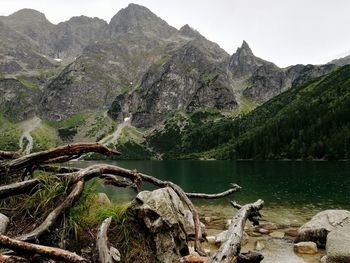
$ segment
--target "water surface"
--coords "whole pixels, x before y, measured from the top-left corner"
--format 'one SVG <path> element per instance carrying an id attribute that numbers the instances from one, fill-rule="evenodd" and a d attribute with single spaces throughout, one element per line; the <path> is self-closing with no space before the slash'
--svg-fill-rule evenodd
<path id="1" fill-rule="evenodd" d="M 237 183 L 243 188 L 240 192 L 219 200 L 194 200 L 195 204 L 204 212 L 230 217 L 233 211 L 229 204 L 229 200 L 235 200 L 242 204 L 255 201 L 260 198 L 265 201 L 264 213 L 269 216 L 270 220 L 288 224 L 295 223 L 301 223 L 319 211 L 326 209 L 350 209 L 350 162 L 315 162 L 293 161 L 114 161 L 109 163 L 130 169 L 134 169 L 161 179 L 173 181 L 179 185 L 187 192 L 217 193 L 227 189 L 230 183 Z M 117 189 L 111 186 L 99 186 L 100 190 L 106 192 L 113 201 L 125 202 L 132 200 L 136 195 L 133 191 L 128 189 Z M 97 162 L 84 162 L 76 163 L 81 166 L 90 165 Z M 145 184 L 143 189 L 155 189 L 150 185 Z"/>

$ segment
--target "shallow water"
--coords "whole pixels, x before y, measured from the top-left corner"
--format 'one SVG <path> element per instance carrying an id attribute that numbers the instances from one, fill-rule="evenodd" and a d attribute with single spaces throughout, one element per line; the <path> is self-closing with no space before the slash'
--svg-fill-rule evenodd
<path id="1" fill-rule="evenodd" d="M 130 169 L 135 169 L 141 172 L 146 173 L 161 179 L 173 181 L 179 185 L 187 192 L 195 192 L 214 193 L 226 190 L 230 183 L 237 183 L 243 188 L 240 192 L 219 200 L 193 200 L 202 216 L 208 216 L 218 221 L 219 229 L 224 223 L 225 219 L 231 218 L 235 210 L 230 206 L 229 201 L 234 200 L 242 204 L 253 202 L 260 198 L 265 201 L 265 206 L 261 212 L 264 220 L 276 223 L 280 225 L 297 227 L 303 224 L 318 212 L 327 209 L 350 209 L 350 162 L 344 162 L 260 161 L 115 161 L 109 163 Z M 295 263 L 304 262 L 313 263 L 318 261 L 323 252 L 313 256 L 303 257 L 295 255 L 292 249 L 292 244 L 286 240 L 271 239 L 266 243 L 266 247 L 263 251 L 265 258 L 264 262 L 270 263 L 274 262 Z M 135 194 L 132 190 L 120 189 L 110 186 L 98 185 L 99 190 L 107 193 L 111 200 L 121 202 L 128 202 L 134 198 Z M 97 162 L 74 162 L 73 165 L 83 167 Z M 144 189 L 149 190 L 154 189 L 152 185 L 144 185 Z M 246 247 L 253 246 L 253 238 Z"/>

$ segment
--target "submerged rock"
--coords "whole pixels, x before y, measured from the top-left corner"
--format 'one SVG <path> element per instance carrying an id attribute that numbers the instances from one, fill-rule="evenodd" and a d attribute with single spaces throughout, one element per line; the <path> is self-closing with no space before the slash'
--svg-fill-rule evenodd
<path id="1" fill-rule="evenodd" d="M 327 250 L 327 261 L 325 262 L 333 263 L 333 262 L 337 263 L 350 262 L 350 218 L 349 218 L 340 225 L 334 230 L 333 230 L 328 234 L 327 239 L 326 252 Z"/>
<path id="2" fill-rule="evenodd" d="M 189 254 L 189 249 L 186 242 L 186 232 L 194 232 L 193 227 L 193 221 L 191 212 L 185 210 L 179 196 L 170 188 L 163 188 L 153 191 L 144 191 L 139 193 L 128 209 L 129 219 L 133 221 L 144 229 L 150 244 L 152 244 L 152 248 L 158 261 L 165 263 L 170 263 L 181 257 Z"/>
<path id="3" fill-rule="evenodd" d="M 257 240 L 254 245 L 254 250 L 259 251 L 263 250 L 265 247 L 264 241 L 262 240 Z"/>
<path id="4" fill-rule="evenodd" d="M 296 244 L 294 244 L 294 250 L 296 253 L 303 254 L 316 254 L 318 251 L 316 243 L 312 242 L 300 242 Z"/>
<path id="5" fill-rule="evenodd" d="M 350 211 L 344 210 L 326 210 L 317 214 L 308 222 L 301 227 L 298 231 L 298 235 L 295 242 L 306 241 L 312 241 L 316 243 L 319 247 L 323 247 L 326 245 L 326 241 L 328 233 L 333 230 L 338 226 L 342 224 L 347 218 L 350 218 Z"/>

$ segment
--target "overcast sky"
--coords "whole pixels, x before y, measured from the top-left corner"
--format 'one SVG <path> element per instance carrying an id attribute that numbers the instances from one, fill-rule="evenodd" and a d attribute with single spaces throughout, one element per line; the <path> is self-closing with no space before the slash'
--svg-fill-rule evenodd
<path id="1" fill-rule="evenodd" d="M 332 59 L 350 54 L 350 0 L 175 0 L 48 0 L 0 0 L 0 15 L 8 15 L 22 8 L 32 8 L 45 13 L 47 18 L 53 23 L 57 23 L 67 20 L 73 16 L 86 15 L 92 17 L 99 17 L 109 22 L 112 16 L 131 2 L 143 5 L 165 20 L 171 25 L 177 28 L 187 24 L 196 29 L 207 38 L 217 43 L 230 54 L 234 53 L 243 40 L 247 41 L 255 54 L 260 57 L 273 62 L 280 66 L 286 66 L 300 63 L 322 64 Z"/>

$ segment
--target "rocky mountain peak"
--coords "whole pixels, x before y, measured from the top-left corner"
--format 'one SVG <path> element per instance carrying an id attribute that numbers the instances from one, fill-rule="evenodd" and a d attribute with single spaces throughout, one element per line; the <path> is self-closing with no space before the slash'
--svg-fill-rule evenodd
<path id="1" fill-rule="evenodd" d="M 250 55 L 254 55 L 251 49 L 248 44 L 244 39 L 241 46 L 241 47 L 237 49 L 237 53 L 241 53 L 240 54 L 245 56 Z"/>
<path id="2" fill-rule="evenodd" d="M 190 37 L 196 37 L 200 35 L 199 32 L 194 29 L 187 24 L 183 26 L 182 26 L 179 31 L 181 35 L 187 36 Z"/>
<path id="3" fill-rule="evenodd" d="M 150 11 L 149 9 L 143 6 L 135 4 L 130 4 L 125 8 L 120 10 L 111 20 L 109 26 L 109 31 L 112 36 L 127 33 L 141 34 L 153 37 L 164 38 L 168 38 L 173 34 L 177 32 L 177 30 L 169 25 L 163 20 Z"/>
<path id="4" fill-rule="evenodd" d="M 13 24 L 14 22 L 18 23 L 23 24 L 30 22 L 31 23 L 49 23 L 51 24 L 47 19 L 45 15 L 45 14 L 33 9 L 29 9 L 25 8 L 27 9 L 22 9 L 12 14 L 7 17 L 7 20 L 10 20 Z"/>
<path id="5" fill-rule="evenodd" d="M 242 45 L 237 50 L 231 57 L 229 63 L 229 67 L 231 70 L 234 76 L 239 77 L 243 77 L 251 74 L 260 67 L 268 65 L 269 66 L 274 66 L 274 64 L 266 61 L 255 56 L 252 51 L 247 42 L 243 41 Z"/>

